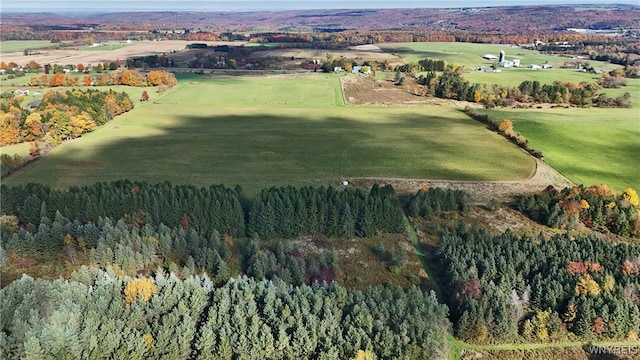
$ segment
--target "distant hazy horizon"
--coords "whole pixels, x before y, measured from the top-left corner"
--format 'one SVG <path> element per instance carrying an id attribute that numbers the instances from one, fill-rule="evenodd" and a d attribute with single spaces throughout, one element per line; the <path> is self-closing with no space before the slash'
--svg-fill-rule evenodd
<path id="1" fill-rule="evenodd" d="M 600 5 L 609 4 L 639 5 L 638 0 L 554 0 L 508 0 L 476 1 L 470 0 L 426 1 L 383 1 L 377 0 L 369 1 L 355 0 L 357 1 L 331 0 L 320 1 L 298 0 L 273 1 L 263 0 L 192 1 L 159 0 L 115 1 L 94 1 L 86 0 L 56 1 L 39 1 L 4 1 L 0 7 L 1 12 L 34 12 L 38 13 L 101 12 L 158 11 L 199 11 L 222 12 L 304 10 L 337 9 L 378 9 L 401 8 L 449 8 L 472 7 L 513 6 L 538 5 L 575 5 L 579 4 Z"/>

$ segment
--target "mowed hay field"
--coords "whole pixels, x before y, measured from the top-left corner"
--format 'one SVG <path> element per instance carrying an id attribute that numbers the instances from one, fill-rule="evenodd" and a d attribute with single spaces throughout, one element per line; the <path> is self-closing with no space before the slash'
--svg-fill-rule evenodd
<path id="1" fill-rule="evenodd" d="M 597 108 L 581 109 L 564 109 L 494 110 L 485 110 L 495 119 L 509 118 L 513 122 L 515 131 L 520 133 L 528 139 L 532 147 L 543 150 L 546 162 L 575 183 L 587 185 L 603 183 L 620 192 L 627 188 L 640 189 L 640 169 L 637 162 L 640 157 L 640 111 L 637 107 L 630 109 L 601 109 Z"/>
<path id="2" fill-rule="evenodd" d="M 181 76 L 177 87 L 163 94 L 151 93 L 151 102 L 137 103 L 135 109 L 91 133 L 61 145 L 41 160 L 6 179 L 7 184 L 41 182 L 59 187 L 125 178 L 155 182 L 189 183 L 201 186 L 222 183 L 228 186 L 241 185 L 250 193 L 275 185 L 332 185 L 344 178 L 367 176 L 471 180 L 515 180 L 528 178 L 536 168 L 533 159 L 503 138 L 470 119 L 457 109 L 445 107 L 348 107 L 343 104 L 339 86 L 339 77 L 334 75 L 312 74 L 302 77 L 231 77 Z"/>

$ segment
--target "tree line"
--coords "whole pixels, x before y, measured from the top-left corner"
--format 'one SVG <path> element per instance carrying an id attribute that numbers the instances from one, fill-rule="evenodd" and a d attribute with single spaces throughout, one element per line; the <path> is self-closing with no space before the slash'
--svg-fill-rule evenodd
<path id="1" fill-rule="evenodd" d="M 428 58 L 424 58 L 417 62 L 412 62 L 405 64 L 401 65 L 397 65 L 393 70 L 397 72 L 408 73 L 414 74 L 418 72 L 431 71 L 443 71 L 447 68 L 447 64 L 444 60 Z"/>
<path id="2" fill-rule="evenodd" d="M 290 238 L 306 234 L 324 234 L 331 237 L 351 237 L 355 236 L 370 237 L 377 231 L 400 233 L 404 231 L 404 224 L 402 208 L 392 186 L 388 185 L 381 187 L 375 183 L 368 195 L 360 190 L 325 188 L 314 188 L 308 187 L 297 189 L 290 186 L 283 188 L 272 188 L 262 191 L 254 201 L 248 213 L 248 235 L 255 234 L 263 239 L 278 238 Z"/>
<path id="3" fill-rule="evenodd" d="M 631 107 L 630 93 L 625 93 L 615 98 L 608 97 L 603 93 L 598 93 L 601 88 L 597 83 L 579 82 L 581 83 L 555 81 L 551 84 L 541 84 L 538 80 L 531 81 L 525 80 L 516 87 L 510 87 L 493 84 L 489 86 L 485 84 L 471 84 L 462 77 L 463 68 L 457 65 L 447 65 L 444 71 L 439 74 L 432 70 L 425 75 L 420 75 L 417 80 L 418 84 L 425 86 L 417 94 L 433 96 L 440 98 L 481 103 L 487 107 L 504 106 L 510 106 L 522 103 L 545 103 L 564 104 L 585 107 L 595 106 L 602 107 Z"/>
<path id="4" fill-rule="evenodd" d="M 4 93 L 0 98 L 1 133 L 0 140 L 1 146 L 28 141 L 35 142 L 39 149 L 46 151 L 65 140 L 76 138 L 111 120 L 117 116 L 132 109 L 134 104 L 126 93 L 112 90 L 102 91 L 95 89 L 72 89 L 63 92 L 52 90 L 45 93 L 40 101 L 30 104 L 28 109 L 22 106 L 18 95 Z"/>
<path id="5" fill-rule="evenodd" d="M 84 75 L 81 82 L 79 76 L 69 75 L 63 72 L 56 72 L 50 76 L 44 74 L 30 78 L 28 85 L 34 87 L 49 87 L 72 86 L 107 86 L 118 85 L 139 87 L 154 86 L 164 86 L 168 88 L 175 86 L 177 82 L 175 75 L 166 71 L 156 70 L 145 73 L 141 73 L 133 69 L 128 69 L 118 72 L 112 72 L 96 76 Z"/>
<path id="6" fill-rule="evenodd" d="M 513 123 L 508 119 L 503 119 L 498 122 L 492 118 L 489 114 L 480 113 L 477 109 L 466 106 L 464 109 L 465 114 L 472 118 L 485 124 L 492 130 L 497 132 L 532 155 L 539 159 L 544 159 L 544 154 L 542 150 L 532 148 L 528 140 L 521 134 L 515 131 L 513 127 Z"/>
<path id="7" fill-rule="evenodd" d="M 404 231 L 402 208 L 391 185 L 382 186 L 374 185 L 368 194 L 358 189 L 346 189 L 305 187 L 297 189 L 293 187 L 272 188 L 264 190 L 254 199 L 247 198 L 240 187 L 230 189 L 220 185 L 202 188 L 186 185 L 172 185 L 167 182 L 155 184 L 122 180 L 108 183 L 98 183 L 91 185 L 60 190 L 37 184 L 10 187 L 2 185 L 1 209 L 3 214 L 16 216 L 20 223 L 37 225 L 43 217 L 53 218 L 57 212 L 68 219 L 77 219 L 84 222 L 97 221 L 99 217 L 123 218 L 136 225 L 149 224 L 164 224 L 170 227 L 182 226 L 185 230 L 192 228 L 200 232 L 216 231 L 238 237 L 249 236 L 264 239 L 293 237 L 308 234 L 325 234 L 329 236 L 357 236 L 368 237 L 379 231 L 396 233 Z"/>

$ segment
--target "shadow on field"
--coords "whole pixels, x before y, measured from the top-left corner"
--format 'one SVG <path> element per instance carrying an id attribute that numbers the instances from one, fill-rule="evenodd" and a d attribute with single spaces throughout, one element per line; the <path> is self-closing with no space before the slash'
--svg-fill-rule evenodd
<path id="1" fill-rule="evenodd" d="M 250 192 L 275 185 L 313 186 L 336 184 L 343 178 L 365 176 L 474 180 L 495 180 L 496 174 L 510 174 L 510 168 L 521 166 L 505 160 L 500 151 L 514 154 L 510 145 L 496 146 L 496 139 L 489 136 L 490 132 L 471 120 L 433 116 L 423 113 L 389 115 L 388 111 L 384 115 L 384 122 L 377 123 L 355 118 L 331 117 L 318 118 L 317 113 L 309 118 L 268 114 L 196 116 L 184 116 L 176 125 L 161 128 L 161 135 L 142 137 L 124 137 L 122 132 L 108 135 L 111 139 L 103 145 L 91 148 L 91 154 L 81 160 L 70 151 L 55 151 L 42 160 L 40 174 L 51 178 L 38 180 L 59 187 L 125 178 L 153 182 L 188 183 L 203 186 L 222 183 L 228 186 L 241 185 Z M 83 139 L 74 145 L 81 148 Z M 124 124 L 119 131 L 126 131 Z M 23 175 L 28 176 L 28 168 Z"/>

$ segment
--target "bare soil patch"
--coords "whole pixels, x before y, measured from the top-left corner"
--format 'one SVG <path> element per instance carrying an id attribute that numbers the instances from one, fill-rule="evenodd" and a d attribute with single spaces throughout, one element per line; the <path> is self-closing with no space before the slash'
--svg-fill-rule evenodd
<path id="1" fill-rule="evenodd" d="M 405 78 L 404 85 L 397 85 L 391 80 L 369 79 L 362 76 L 353 75 L 355 76 L 345 76 L 340 79 L 343 97 L 346 104 L 353 105 L 387 105 L 391 106 L 395 105 L 406 106 L 453 106 L 462 107 L 467 106 L 477 107 L 478 104 L 452 100 L 442 99 L 414 94 L 415 90 L 422 85 L 416 83 L 415 79 Z"/>

